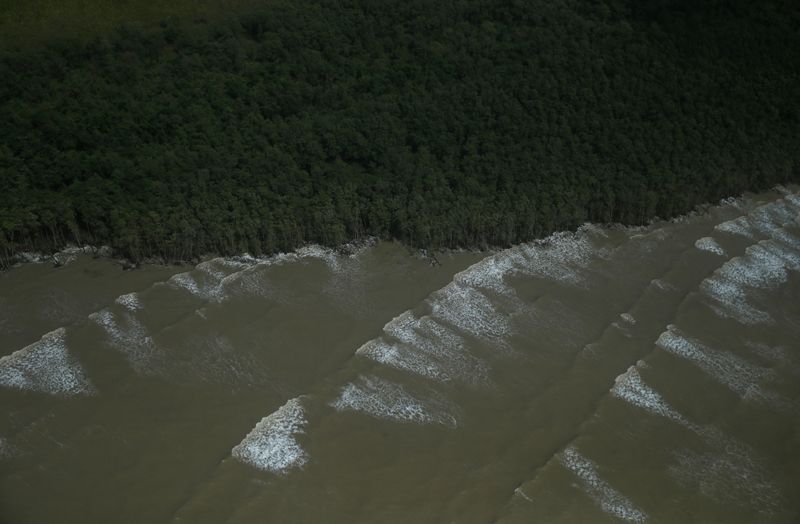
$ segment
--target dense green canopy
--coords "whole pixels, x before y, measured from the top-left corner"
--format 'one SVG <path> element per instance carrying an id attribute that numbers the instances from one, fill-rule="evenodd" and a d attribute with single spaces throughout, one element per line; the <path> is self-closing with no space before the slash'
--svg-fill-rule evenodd
<path id="1" fill-rule="evenodd" d="M 311 241 L 331 245 L 370 234 L 425 247 L 507 245 L 590 221 L 636 223 L 684 212 L 703 202 L 800 178 L 800 4 L 791 1 L 715 0 L 535 0 L 489 1 L 275 0 L 260 8 L 201 21 L 173 18 L 153 28 L 124 28 L 87 40 L 53 39 L 45 45 L 0 49 L 0 252 L 5 260 L 21 249 L 53 250 L 70 241 L 112 245 L 131 257 L 189 258 L 201 253 L 273 252 Z"/>

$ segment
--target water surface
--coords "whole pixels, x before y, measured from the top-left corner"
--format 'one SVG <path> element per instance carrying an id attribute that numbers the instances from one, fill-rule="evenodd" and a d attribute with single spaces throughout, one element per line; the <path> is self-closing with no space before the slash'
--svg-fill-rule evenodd
<path id="1" fill-rule="evenodd" d="M 346 255 L 315 247 L 267 259 L 213 259 L 191 268 L 153 268 L 124 273 L 107 261 L 82 258 L 64 267 L 23 266 L 0 276 L 3 358 L 0 362 L 0 513 L 9 522 L 773 522 L 796 522 L 800 509 L 800 198 L 795 191 L 781 190 L 725 202 L 704 212 L 643 228 L 590 226 L 492 254 L 455 253 L 439 257 L 439 267 L 387 242 Z"/>

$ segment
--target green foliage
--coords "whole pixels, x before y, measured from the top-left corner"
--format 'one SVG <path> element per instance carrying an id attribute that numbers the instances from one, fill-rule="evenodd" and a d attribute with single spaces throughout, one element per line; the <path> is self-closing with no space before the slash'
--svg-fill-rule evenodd
<path id="1" fill-rule="evenodd" d="M 257 12 L 244 10 L 201 23 L 174 17 L 151 29 L 122 28 L 84 43 L 53 40 L 51 45 L 0 50 L 0 251 L 6 258 L 20 249 L 54 249 L 69 241 L 111 244 L 133 258 L 157 255 L 181 260 L 203 253 L 275 252 L 311 241 L 331 245 L 367 235 L 399 239 L 419 247 L 508 245 L 588 221 L 635 223 L 682 213 L 705 201 L 800 179 L 800 8 L 791 2 L 565 0 L 494 2 L 480 0 L 387 2 L 380 0 L 271 1 Z"/>

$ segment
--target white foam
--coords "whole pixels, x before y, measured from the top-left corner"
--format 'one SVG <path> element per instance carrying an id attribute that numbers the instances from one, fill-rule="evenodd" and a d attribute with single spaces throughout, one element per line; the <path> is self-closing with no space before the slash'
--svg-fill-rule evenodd
<path id="1" fill-rule="evenodd" d="M 196 279 L 188 272 L 172 275 L 168 281 L 173 287 L 181 288 L 196 296 L 201 296 L 203 293 Z"/>
<path id="2" fill-rule="evenodd" d="M 749 212 L 747 216 L 742 216 L 730 221 L 724 222 L 716 226 L 716 230 L 738 235 L 754 240 L 759 236 L 770 238 L 795 247 L 800 246 L 800 239 L 786 230 L 785 226 L 792 224 L 797 224 L 798 216 L 798 210 L 794 202 L 794 196 L 791 195 L 757 207 Z"/>
<path id="3" fill-rule="evenodd" d="M 774 322 L 771 316 L 766 312 L 748 303 L 748 298 L 740 286 L 724 281 L 707 279 L 701 285 L 701 291 L 708 297 L 715 301 L 710 306 L 717 315 L 723 318 L 730 318 L 744 324 L 770 324 Z"/>
<path id="4" fill-rule="evenodd" d="M 469 353 L 463 339 L 445 326 L 428 316 L 417 318 L 411 313 L 407 312 L 389 322 L 384 328 L 386 335 L 402 342 L 405 354 L 412 358 L 421 358 L 433 373 L 420 373 L 427 376 L 441 380 L 457 380 L 473 385 L 488 383 L 488 367 L 485 362 Z"/>
<path id="5" fill-rule="evenodd" d="M 573 447 L 568 447 L 561 455 L 561 463 L 579 479 L 586 492 L 600 507 L 606 513 L 627 522 L 642 523 L 648 520 L 648 515 L 621 493 L 600 477 L 595 463 L 582 455 Z"/>
<path id="6" fill-rule="evenodd" d="M 524 244 L 501 251 L 483 259 L 453 277 L 453 285 L 462 287 L 488 289 L 503 295 L 514 295 L 505 280 L 510 274 L 521 274 L 556 281 L 571 285 L 585 285 L 587 275 L 583 274 L 592 259 L 602 255 L 602 251 L 597 249 L 590 240 L 590 236 L 608 236 L 600 226 L 586 224 L 574 232 L 557 232 L 542 240 Z"/>
<path id="7" fill-rule="evenodd" d="M 153 374 L 154 370 L 153 362 L 156 348 L 154 341 L 142 323 L 135 317 L 133 312 L 124 312 L 120 317 L 110 310 L 104 309 L 89 316 L 89 319 L 98 324 L 105 332 L 108 340 L 114 348 L 122 352 L 133 368 L 140 373 Z"/>
<path id="8" fill-rule="evenodd" d="M 629 324 L 634 325 L 636 324 L 636 319 L 629 313 L 621 313 L 620 318 L 624 321 Z"/>
<path id="9" fill-rule="evenodd" d="M 758 458 L 758 454 L 747 445 L 723 434 L 713 427 L 704 427 L 700 433 L 710 450 L 703 452 L 698 452 L 688 449 L 675 453 L 679 463 L 669 468 L 670 473 L 681 482 L 715 500 L 728 504 L 746 507 L 755 507 L 761 515 L 768 516 L 774 513 L 780 503 L 780 494 L 771 481 L 773 476 Z"/>
<path id="10" fill-rule="evenodd" d="M 575 233 L 555 233 L 541 242 L 529 243 L 519 247 L 522 253 L 528 260 L 526 264 L 520 268 L 520 273 L 544 279 L 554 280 L 568 285 L 581 286 L 586 285 L 588 275 L 584 272 L 592 259 L 603 256 L 603 252 L 597 249 L 590 241 L 588 234 L 597 229 L 590 227 L 580 229 Z"/>
<path id="11" fill-rule="evenodd" d="M 134 292 L 119 296 L 115 301 L 116 303 L 121 305 L 131 311 L 135 311 L 142 308 L 137 293 Z"/>
<path id="12" fill-rule="evenodd" d="M 764 249 L 759 243 L 747 248 L 744 257 L 734 257 L 714 273 L 717 278 L 729 280 L 740 286 L 746 286 L 762 288 L 766 288 L 775 286 L 786 281 L 787 273 L 784 267 L 784 262 L 770 250 Z"/>
<path id="13" fill-rule="evenodd" d="M 800 238 L 784 228 L 771 225 L 769 227 L 763 229 L 763 234 L 776 241 L 784 244 L 796 250 L 800 248 Z"/>
<path id="14" fill-rule="evenodd" d="M 0 385 L 12 388 L 38 391 L 54 395 L 89 395 L 96 391 L 79 362 L 69 354 L 66 343 L 66 329 L 60 328 L 45 335 L 38 341 L 9 355 L 0 358 Z"/>
<path id="15" fill-rule="evenodd" d="M 534 502 L 534 499 L 527 495 L 523 490 L 521 486 L 519 487 L 518 487 L 514 490 L 514 494 L 520 496 L 529 502 Z"/>
<path id="16" fill-rule="evenodd" d="M 20 252 L 15 255 L 15 259 L 21 262 L 26 263 L 43 263 L 47 262 L 52 261 L 52 257 L 38 252 L 31 252 L 23 251 L 25 252 Z"/>
<path id="17" fill-rule="evenodd" d="M 585 345 L 581 350 L 581 354 L 586 357 L 596 360 L 599 360 L 603 358 L 602 345 L 598 342 L 593 342 Z M 630 335 L 619 326 L 615 321 L 611 325 L 621 330 L 626 337 L 630 337 Z"/>
<path id="18" fill-rule="evenodd" d="M 302 404 L 301 397 L 291 399 L 273 413 L 263 418 L 232 451 L 232 456 L 238 460 L 262 470 L 280 474 L 284 474 L 291 469 L 304 466 L 308 460 L 308 456 L 297 440 L 296 436 L 303 433 L 307 422 Z"/>
<path id="19" fill-rule="evenodd" d="M 740 216 L 738 218 L 721 223 L 715 226 L 715 230 L 745 237 L 754 240 L 756 236 L 755 232 L 747 216 Z"/>
<path id="20" fill-rule="evenodd" d="M 223 257 L 215 259 L 216 263 L 219 265 L 232 270 L 237 270 L 244 269 L 262 262 L 265 259 L 254 257 L 248 253 L 244 253 L 235 257 Z"/>
<path id="21" fill-rule="evenodd" d="M 102 328 L 110 345 L 122 354 L 134 370 L 138 373 L 151 376 L 168 376 L 173 380 L 184 380 L 228 384 L 238 387 L 250 386 L 264 383 L 267 373 L 255 359 L 249 358 L 247 354 L 236 351 L 228 339 L 220 335 L 213 336 L 193 335 L 183 338 L 181 346 L 171 347 L 167 350 L 160 350 L 152 336 L 142 322 L 130 311 L 116 312 L 104 309 L 88 317 Z M 203 308 L 194 311 L 199 317 L 205 318 Z"/>
<path id="22" fill-rule="evenodd" d="M 773 370 L 755 365 L 729 352 L 721 351 L 702 344 L 698 341 L 687 336 L 674 326 L 670 325 L 667 330 L 660 335 L 656 343 L 661 349 L 683 358 L 693 363 L 718 382 L 739 395 L 742 399 L 779 405 L 784 404 L 776 395 L 763 389 L 762 383 L 774 379 L 776 375 Z"/>
<path id="23" fill-rule="evenodd" d="M 465 270 L 458 273 L 454 276 L 453 281 L 464 286 L 484 288 L 493 290 L 501 294 L 509 293 L 508 287 L 505 283 L 504 277 L 525 261 L 517 249 L 512 248 L 487 257 L 474 264 Z"/>
<path id="24" fill-rule="evenodd" d="M 0 459 L 9 458 L 14 456 L 18 453 L 16 447 L 3 437 L 0 437 Z"/>
<path id="25" fill-rule="evenodd" d="M 745 207 L 743 200 L 739 197 L 735 197 L 731 196 L 733 197 L 728 197 L 720 200 L 718 206 L 721 207 L 728 206 L 726 207 L 731 207 L 738 211 L 744 211 Z"/>
<path id="26" fill-rule="evenodd" d="M 800 195 L 792 194 L 787 194 L 784 198 L 788 203 L 794 207 L 796 211 L 800 212 Z"/>
<path id="27" fill-rule="evenodd" d="M 685 450 L 676 453 L 678 464 L 669 467 L 670 472 L 682 482 L 700 490 L 704 494 L 718 500 L 735 503 L 755 503 L 762 512 L 769 513 L 777 504 L 778 492 L 770 483 L 771 476 L 756 457 L 757 453 L 746 445 L 724 434 L 714 427 L 698 425 L 689 421 L 675 410 L 654 390 L 644 383 L 636 367 L 630 367 L 627 372 L 617 378 L 611 394 L 647 411 L 674 421 L 689 429 L 702 438 L 709 450 L 701 453 Z"/>
<path id="28" fill-rule="evenodd" d="M 339 300 L 349 301 L 354 291 L 351 273 L 359 272 L 346 271 L 349 261 L 358 261 L 360 255 L 376 242 L 370 238 L 366 242 L 346 245 L 341 248 L 347 255 L 326 247 L 314 244 L 304 246 L 291 253 L 280 253 L 262 258 L 256 258 L 246 254 L 238 257 L 213 260 L 215 264 L 227 269 L 235 269 L 232 273 L 221 277 L 216 284 L 201 286 L 189 286 L 193 292 L 202 298 L 218 301 L 225 300 L 232 293 L 236 292 L 234 286 L 239 286 L 239 293 L 265 295 L 269 287 L 265 282 L 262 274 L 256 273 L 256 269 L 292 263 L 308 259 L 320 259 L 337 278 L 327 283 L 329 293 Z"/>
<path id="29" fill-rule="evenodd" d="M 331 406 L 341 411 L 351 410 L 365 413 L 374 417 L 398 421 L 425 424 L 440 424 L 453 428 L 457 426 L 457 421 L 453 413 L 454 409 L 445 401 L 435 398 L 421 399 L 409 393 L 400 385 L 378 377 L 370 376 L 363 376 L 355 383 L 348 383 L 341 389 L 339 397 L 331 402 Z"/>
<path id="30" fill-rule="evenodd" d="M 695 243 L 695 247 L 700 250 L 705 251 L 722 256 L 727 256 L 725 251 L 714 238 L 710 237 L 704 237 L 699 239 Z"/>
<path id="31" fill-rule="evenodd" d="M 651 229 L 645 229 L 643 233 L 637 234 L 631 234 L 629 238 L 630 242 L 626 244 L 621 245 L 620 248 L 624 249 L 627 255 L 635 257 L 643 262 L 651 260 L 652 253 L 661 246 L 668 242 L 671 242 L 676 233 L 676 228 L 672 225 Z M 673 220 L 673 222 L 681 222 L 691 220 L 691 215 L 686 215 Z"/>
<path id="32" fill-rule="evenodd" d="M 662 416 L 686 426 L 692 425 L 680 414 L 676 411 L 653 389 L 644 383 L 638 371 L 636 366 L 631 366 L 624 374 L 620 375 L 615 379 L 615 383 L 610 392 L 613 396 L 626 401 L 631 404 L 654 414 Z"/>
<path id="33" fill-rule="evenodd" d="M 201 263 L 195 266 L 195 270 L 210 276 L 214 281 L 219 281 L 229 274 L 225 269 L 230 269 L 232 265 L 223 262 L 219 259 L 213 259 Z M 237 269 L 234 265 L 234 269 Z"/>
<path id="34" fill-rule="evenodd" d="M 384 333 L 405 343 L 414 344 L 417 342 L 418 336 L 414 331 L 419 325 L 421 321 L 411 311 L 407 311 L 394 318 L 385 325 L 383 329 Z M 461 340 L 459 336 L 457 340 Z"/>
<path id="35" fill-rule="evenodd" d="M 386 325 L 384 331 L 389 337 L 397 339 L 402 345 L 384 340 L 372 340 L 359 349 L 359 354 L 387 365 L 433 379 L 446 381 L 457 379 L 474 384 L 486 381 L 487 367 L 484 363 L 464 350 L 463 339 L 453 331 L 490 341 L 495 348 L 506 348 L 504 339 L 513 333 L 511 319 L 514 312 L 524 310 L 513 289 L 506 282 L 507 275 L 518 274 L 557 280 L 564 283 L 578 285 L 585 283 L 584 270 L 593 258 L 601 255 L 588 239 L 592 235 L 608 236 L 600 227 L 587 225 L 575 233 L 556 233 L 544 240 L 514 247 L 487 257 L 454 276 L 453 281 L 429 297 L 431 315 L 418 319 L 410 313 L 402 315 Z"/>
<path id="36" fill-rule="evenodd" d="M 798 211 L 788 199 L 782 198 L 761 206 L 753 210 L 750 214 L 752 224 L 757 230 L 763 234 L 768 234 L 778 228 L 794 223 L 798 215 Z"/>
<path id="37" fill-rule="evenodd" d="M 800 270 L 800 245 L 794 246 L 790 246 L 777 241 L 766 241 L 759 244 L 758 248 L 766 252 L 763 256 L 771 256 L 781 260 L 786 268 L 790 270 L 796 271 Z"/>
<path id="38" fill-rule="evenodd" d="M 625 326 L 621 325 L 618 321 L 612 321 L 610 326 L 620 331 L 621 334 L 627 338 L 633 337 L 629 330 L 627 325 Z M 588 344 L 584 347 L 584 351 L 588 354 L 596 354 L 598 345 L 594 344 Z"/>
<path id="39" fill-rule="evenodd" d="M 768 313 L 753 305 L 748 290 L 752 288 L 761 289 L 774 288 L 788 280 L 788 270 L 795 270 L 800 267 L 800 253 L 773 240 L 764 240 L 747 248 L 744 256 L 730 259 L 710 277 L 702 282 L 700 288 L 704 295 L 712 300 L 713 309 L 723 317 L 732 318 L 744 324 L 772 323 L 773 319 Z"/>
<path id="40" fill-rule="evenodd" d="M 336 252 L 329 248 L 314 244 L 299 248 L 296 252 L 300 258 L 314 258 L 324 261 L 331 271 L 335 273 L 341 270 L 342 266 L 342 261 L 340 256 Z"/>
<path id="41" fill-rule="evenodd" d="M 167 281 L 172 287 L 185 290 L 191 294 L 203 300 L 221 302 L 227 298 L 226 287 L 254 266 L 251 256 L 228 259 L 217 258 L 198 264 L 192 271 L 176 274 Z M 272 262 L 272 258 L 257 262 L 256 264 L 264 264 Z"/>
<path id="42" fill-rule="evenodd" d="M 762 343 L 749 341 L 745 344 L 752 352 L 768 362 L 773 366 L 782 368 L 796 375 L 800 375 L 800 366 L 798 366 L 797 355 L 789 351 L 786 347 L 780 346 L 772 346 Z"/>
<path id="43" fill-rule="evenodd" d="M 442 326 L 429 318 L 423 318 L 416 321 L 413 326 L 401 331 L 392 326 L 387 331 L 396 335 L 403 343 L 397 344 L 377 339 L 368 342 L 358 349 L 357 354 L 395 368 L 400 369 L 434 380 L 443 381 L 459 381 L 472 385 L 476 385 L 488 382 L 488 367 L 483 361 L 469 354 L 458 337 Z"/>
<path id="44" fill-rule="evenodd" d="M 78 255 L 91 252 L 94 249 L 90 246 L 79 247 L 72 245 L 68 245 L 67 247 L 51 255 L 47 255 L 37 252 L 23 252 L 19 253 L 14 257 L 16 261 L 26 263 L 38 263 L 53 262 L 60 266 L 69 264 L 77 259 Z"/>
<path id="45" fill-rule="evenodd" d="M 446 321 L 458 329 L 475 337 L 498 340 L 509 334 L 511 330 L 509 317 L 499 312 L 485 294 L 479 290 L 452 281 L 444 288 L 434 293 L 430 302 L 433 315 Z"/>
<path id="46" fill-rule="evenodd" d="M 357 350 L 357 354 L 385 365 L 410 372 L 428 378 L 441 381 L 448 381 L 453 379 L 441 365 L 429 356 L 425 354 L 408 348 L 404 348 L 392 343 L 387 343 L 379 339 L 374 339 L 364 344 Z"/>
<path id="47" fill-rule="evenodd" d="M 262 275 L 255 271 L 266 266 L 279 265 L 287 261 L 288 257 L 279 256 L 275 256 L 251 266 L 232 266 L 240 269 L 233 272 L 222 278 L 217 286 L 218 290 L 216 294 L 220 298 L 227 296 L 227 293 L 232 293 L 236 285 L 247 294 L 264 294 L 265 285 Z M 225 293 L 221 292 L 225 289 Z"/>
<path id="48" fill-rule="evenodd" d="M 677 289 L 674 285 L 662 279 L 657 278 L 650 281 L 650 286 L 651 286 L 661 291 L 667 292 L 674 291 Z"/>
<path id="49" fill-rule="evenodd" d="M 135 344 L 133 345 L 151 344 L 152 341 L 143 325 L 132 314 L 122 313 L 122 320 L 113 312 L 107 308 L 90 315 L 89 319 L 95 322 L 104 329 L 109 339 L 116 343 L 123 345 Z"/>

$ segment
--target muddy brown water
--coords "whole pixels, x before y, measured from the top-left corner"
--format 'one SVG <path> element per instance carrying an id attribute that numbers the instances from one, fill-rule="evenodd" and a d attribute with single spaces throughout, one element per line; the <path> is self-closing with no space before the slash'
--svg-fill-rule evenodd
<path id="1" fill-rule="evenodd" d="M 467 523 L 698 522 L 797 522 L 800 517 L 800 196 L 794 187 L 727 201 L 704 212 L 641 228 L 591 226 L 494 253 L 450 253 L 435 267 L 394 244 L 380 243 L 345 256 L 315 246 L 267 259 L 212 259 L 194 267 L 151 267 L 125 273 L 109 261 L 81 257 L 61 268 L 29 263 L 0 275 L 0 483 L 0 522 L 258 523 L 263 522 Z"/>

